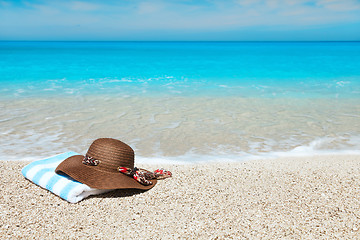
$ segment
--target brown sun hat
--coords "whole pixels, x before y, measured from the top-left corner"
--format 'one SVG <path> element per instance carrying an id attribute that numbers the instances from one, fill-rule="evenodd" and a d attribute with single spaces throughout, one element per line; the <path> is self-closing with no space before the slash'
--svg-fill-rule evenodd
<path id="1" fill-rule="evenodd" d="M 122 168 L 134 169 L 134 152 L 131 147 L 119 140 L 108 138 L 99 138 L 92 143 L 85 156 L 81 155 L 76 155 L 68 158 L 59 164 L 55 171 L 57 174 L 65 174 L 76 180 L 93 188 L 102 189 L 138 189 L 147 190 L 153 187 L 157 183 L 157 179 L 151 179 L 151 185 L 144 185 L 137 181 L 132 177 L 122 173 L 117 169 Z"/>

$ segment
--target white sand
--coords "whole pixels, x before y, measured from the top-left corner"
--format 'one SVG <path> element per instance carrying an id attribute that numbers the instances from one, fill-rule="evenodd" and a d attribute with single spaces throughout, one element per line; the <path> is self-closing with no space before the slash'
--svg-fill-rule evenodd
<path id="1" fill-rule="evenodd" d="M 165 239 L 302 239 L 360 239 L 360 156 L 348 156 L 320 156 L 309 158 L 292 158 L 269 160 L 262 160 L 240 163 L 201 165 L 167 166 L 173 173 L 173 178 L 161 181 L 150 191 L 144 192 L 119 190 L 108 194 L 86 199 L 77 204 L 70 204 L 24 179 L 19 171 L 27 162 L 0 162 L 1 179 L 0 184 L 0 239 L 28 239 Z M 147 166 L 151 169 L 159 166 Z"/>

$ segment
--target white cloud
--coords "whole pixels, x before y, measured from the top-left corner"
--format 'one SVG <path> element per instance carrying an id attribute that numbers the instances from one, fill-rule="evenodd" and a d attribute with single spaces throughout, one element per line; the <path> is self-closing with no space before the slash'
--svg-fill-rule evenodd
<path id="1" fill-rule="evenodd" d="M 72 10 L 81 11 L 93 11 L 98 10 L 102 7 L 100 5 L 91 3 L 78 1 L 73 1 L 75 2 L 70 2 L 70 7 Z"/>
<path id="2" fill-rule="evenodd" d="M 10 7 L 11 5 L 9 2 L 5 1 L 0 1 L 0 7 Z"/>
<path id="3" fill-rule="evenodd" d="M 137 7 L 137 13 L 141 15 L 144 14 L 151 14 L 159 12 L 165 9 L 165 5 L 163 3 L 157 2 L 140 2 Z"/>
<path id="4" fill-rule="evenodd" d="M 4 1 L 0 1 L 0 32 L 14 27 L 20 31 L 31 31 L 36 32 L 45 27 L 50 27 L 54 30 L 68 32 L 78 25 L 84 33 L 96 34 L 100 32 L 104 34 L 139 32 L 146 31 L 151 32 L 172 32 L 191 31 L 195 32 L 208 31 L 240 31 L 246 28 L 257 28 L 288 29 L 305 28 L 318 25 L 341 24 L 360 22 L 360 1 L 346 0 L 319 0 L 310 2 L 306 0 L 236 0 L 230 1 L 212 0 L 199 2 L 189 1 L 173 1 L 157 0 L 147 1 L 143 0 L 131 1 L 88 1 L 52 1 L 34 4 L 28 4 L 25 8 L 10 6 L 2 7 Z"/>
<path id="5" fill-rule="evenodd" d="M 360 3 L 359 1 L 349 0 L 322 0 L 317 3 L 321 6 L 332 11 L 337 12 L 355 11 L 360 10 Z"/>

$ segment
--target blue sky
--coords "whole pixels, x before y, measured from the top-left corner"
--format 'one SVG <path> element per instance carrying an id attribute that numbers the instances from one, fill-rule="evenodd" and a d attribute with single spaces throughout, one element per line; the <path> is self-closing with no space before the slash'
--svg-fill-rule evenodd
<path id="1" fill-rule="evenodd" d="M 14 1 L 0 0 L 0 40 L 144 40 L 171 40 L 260 41 L 301 41 L 348 40 L 353 41 L 360 40 L 360 0 L 196 0 L 87 0 L 12 0 Z"/>

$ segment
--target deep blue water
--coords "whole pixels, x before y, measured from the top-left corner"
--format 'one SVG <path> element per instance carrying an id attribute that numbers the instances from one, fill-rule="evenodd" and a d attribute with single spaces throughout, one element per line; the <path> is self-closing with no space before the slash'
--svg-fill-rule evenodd
<path id="1" fill-rule="evenodd" d="M 0 93 L 2 97 L 22 97 L 85 94 L 109 94 L 133 96 L 153 95 L 196 96 L 200 95 L 211 96 L 272 97 L 360 98 L 360 42 L 0 42 Z"/>

